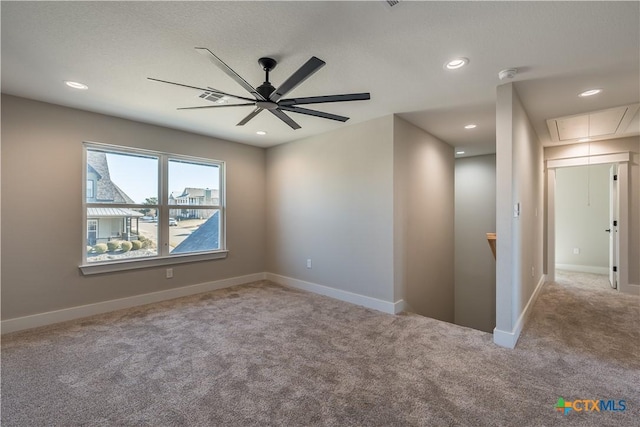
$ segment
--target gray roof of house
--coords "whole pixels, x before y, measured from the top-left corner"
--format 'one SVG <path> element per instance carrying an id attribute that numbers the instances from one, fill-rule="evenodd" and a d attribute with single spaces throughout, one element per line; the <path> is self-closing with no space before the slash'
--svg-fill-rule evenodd
<path id="1" fill-rule="evenodd" d="M 171 191 L 169 195 L 169 199 L 175 199 L 182 196 L 183 192 L 184 191 Z"/>
<path id="2" fill-rule="evenodd" d="M 112 218 L 119 217 L 140 217 L 145 216 L 141 213 L 130 209 L 122 208 L 87 208 L 87 218 L 104 218 L 108 217 Z"/>
<path id="3" fill-rule="evenodd" d="M 215 250 L 219 249 L 219 211 L 218 211 L 206 221 L 177 246 L 173 249 L 172 254 Z"/>
<path id="4" fill-rule="evenodd" d="M 92 168 L 100 177 L 96 183 L 96 202 L 107 202 L 129 204 L 134 204 L 135 202 L 121 189 L 117 185 L 111 181 L 106 153 L 98 151 L 87 150 L 87 161 L 88 167 Z"/>

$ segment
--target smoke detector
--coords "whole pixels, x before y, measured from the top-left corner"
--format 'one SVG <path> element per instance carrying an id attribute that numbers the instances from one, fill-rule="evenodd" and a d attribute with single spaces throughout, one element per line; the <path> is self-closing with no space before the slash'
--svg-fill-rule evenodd
<path id="1" fill-rule="evenodd" d="M 511 69 L 505 69 L 499 72 L 498 75 L 500 79 L 501 80 L 510 79 L 514 78 L 517 73 L 517 69 L 513 68 Z"/>

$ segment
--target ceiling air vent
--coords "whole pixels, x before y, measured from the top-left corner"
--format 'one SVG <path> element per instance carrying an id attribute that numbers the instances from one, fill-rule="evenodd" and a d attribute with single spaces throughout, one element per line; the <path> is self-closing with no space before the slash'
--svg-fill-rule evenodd
<path id="1" fill-rule="evenodd" d="M 220 103 L 223 99 L 223 95 L 221 95 L 211 91 L 206 91 L 199 95 L 199 99 L 200 98 L 216 103 Z M 215 90 L 212 88 L 208 87 L 208 89 Z"/>
<path id="2" fill-rule="evenodd" d="M 386 0 L 386 3 L 391 7 L 392 7 L 398 4 L 399 2 L 399 0 Z"/>
<path id="3" fill-rule="evenodd" d="M 586 140 L 601 140 L 617 138 L 634 135 L 638 135 L 640 132 L 637 125 L 637 115 L 640 104 L 630 105 L 612 108 L 576 115 L 561 117 L 547 120 L 547 124 L 550 134 L 552 142 L 562 144 L 582 142 Z"/>

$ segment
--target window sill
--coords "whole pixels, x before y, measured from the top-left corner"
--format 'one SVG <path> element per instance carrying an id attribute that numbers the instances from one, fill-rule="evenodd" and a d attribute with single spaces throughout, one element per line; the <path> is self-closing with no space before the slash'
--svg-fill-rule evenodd
<path id="1" fill-rule="evenodd" d="M 211 260 L 227 258 L 228 250 L 221 250 L 219 251 L 202 253 L 179 255 L 159 257 L 103 263 L 88 264 L 80 265 L 79 268 L 84 276 L 91 275 L 131 270 L 177 264 Z"/>

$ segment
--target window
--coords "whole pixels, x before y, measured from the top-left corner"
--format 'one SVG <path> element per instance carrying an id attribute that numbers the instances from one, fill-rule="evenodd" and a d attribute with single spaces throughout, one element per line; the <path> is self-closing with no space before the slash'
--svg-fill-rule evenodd
<path id="1" fill-rule="evenodd" d="M 226 253 L 224 246 L 224 188 L 223 184 L 224 163 L 220 161 L 97 144 L 85 143 L 86 154 L 84 203 L 86 248 L 81 268 L 84 274 L 223 257 Z"/>
<path id="2" fill-rule="evenodd" d="M 169 240 L 169 252 L 173 254 L 215 250 L 220 249 L 220 170 L 222 166 L 218 163 L 204 162 L 170 157 L 168 161 L 169 215 L 170 226 L 175 226 L 170 233 Z M 181 204 L 180 208 L 173 208 L 177 204 Z M 190 230 L 187 235 L 185 230 Z"/>
<path id="3" fill-rule="evenodd" d="M 86 194 L 87 200 L 94 199 L 95 197 L 95 181 L 89 178 L 86 182 Z"/>
<path id="4" fill-rule="evenodd" d="M 88 219 L 90 220 L 87 220 L 87 237 L 88 245 L 95 245 L 97 241 L 97 220 L 92 219 Z"/>

